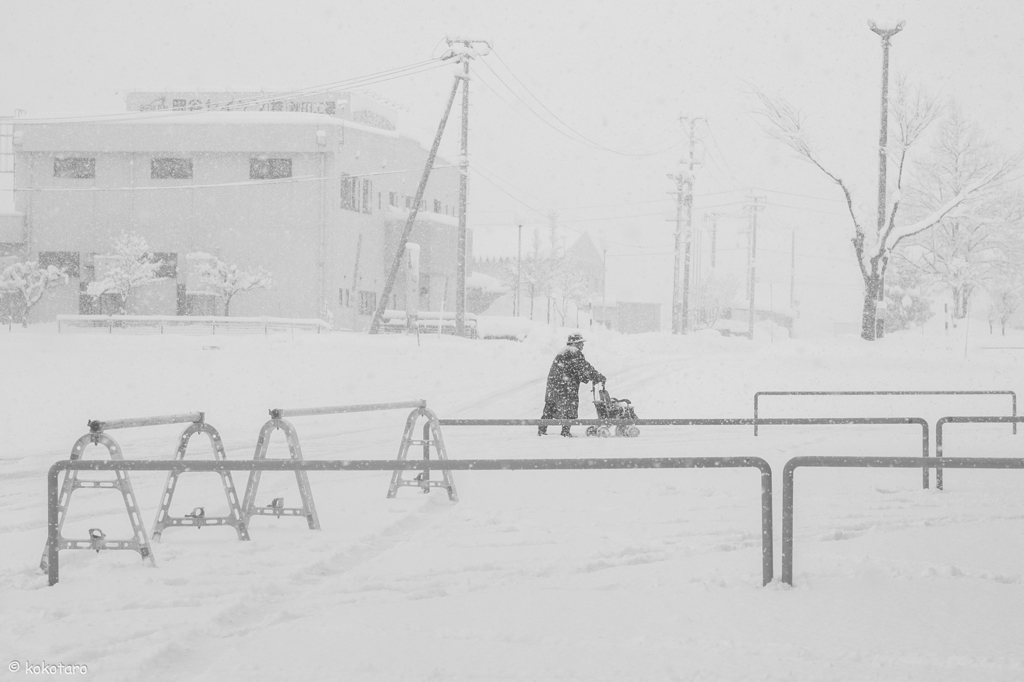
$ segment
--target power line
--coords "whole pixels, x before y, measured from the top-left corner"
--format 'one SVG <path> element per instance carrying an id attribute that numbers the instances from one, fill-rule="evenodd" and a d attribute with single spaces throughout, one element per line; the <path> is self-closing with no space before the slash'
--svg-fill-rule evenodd
<path id="1" fill-rule="evenodd" d="M 588 145 L 608 152 L 620 155 L 641 157 L 662 154 L 676 147 L 683 142 L 681 138 L 667 147 L 656 151 L 643 151 L 633 152 L 614 149 L 597 142 L 584 135 L 563 120 L 540 100 L 511 69 L 496 50 L 491 50 L 494 55 L 513 78 L 532 99 L 562 126 L 573 134 L 571 135 L 549 121 L 520 96 L 490 65 L 486 60 L 482 62 L 487 68 L 509 92 L 519 100 L 534 116 L 560 134 L 575 142 Z M 663 130 L 666 130 L 674 124 L 670 124 Z"/>

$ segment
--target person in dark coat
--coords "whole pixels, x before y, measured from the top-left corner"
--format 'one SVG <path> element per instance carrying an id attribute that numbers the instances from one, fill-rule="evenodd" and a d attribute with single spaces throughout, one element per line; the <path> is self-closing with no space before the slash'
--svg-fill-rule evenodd
<path id="1" fill-rule="evenodd" d="M 547 379 L 544 410 L 541 419 L 578 419 L 578 413 L 580 384 L 589 382 L 604 383 L 606 379 L 604 375 L 597 371 L 585 358 L 582 351 L 584 344 L 583 336 L 575 332 L 568 337 L 567 346 L 557 354 L 551 366 Z M 569 425 L 562 425 L 561 436 L 573 438 Z M 538 435 L 546 435 L 548 427 L 541 425 L 538 429 Z"/>

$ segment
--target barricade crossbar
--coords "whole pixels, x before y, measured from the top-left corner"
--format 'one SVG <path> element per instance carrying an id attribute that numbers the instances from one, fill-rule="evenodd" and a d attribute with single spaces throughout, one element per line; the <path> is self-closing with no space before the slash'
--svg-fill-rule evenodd
<path id="1" fill-rule="evenodd" d="M 792 585 L 793 581 L 794 472 L 798 467 L 849 468 L 907 468 L 926 467 L 964 469 L 1024 469 L 1024 458 L 919 458 L 905 457 L 799 456 L 788 460 L 783 471 L 782 530 L 782 582 Z"/>
<path id="2" fill-rule="evenodd" d="M 271 417 L 275 419 L 322 415 L 386 410 L 408 408 L 426 408 L 426 400 L 415 400 L 402 402 L 324 407 L 288 409 L 276 408 L 269 410 Z"/>
<path id="3" fill-rule="evenodd" d="M 952 423 L 1011 423 L 1014 427 L 1014 433 L 1016 433 L 1016 425 L 1019 423 L 1024 423 L 1024 417 L 962 416 L 951 416 L 941 418 L 936 422 L 935 433 L 935 441 L 936 457 L 943 457 L 944 453 L 943 438 L 943 428 L 945 424 Z M 943 470 L 940 465 L 936 470 L 936 486 L 939 490 L 943 489 Z"/>
<path id="4" fill-rule="evenodd" d="M 94 433 L 116 429 L 175 424 L 188 423 L 198 423 L 203 422 L 205 417 L 203 412 L 188 413 L 150 417 L 121 419 L 117 420 L 89 420 L 88 425 L 90 430 Z"/>
<path id="5" fill-rule="evenodd" d="M 284 460 L 218 461 L 212 460 L 198 461 L 171 460 L 161 461 L 126 460 L 116 461 L 58 461 L 48 471 L 48 512 L 47 567 L 50 586 L 59 580 L 58 547 L 58 485 L 60 472 L 85 470 L 104 471 L 174 471 L 179 473 L 213 471 L 364 471 L 409 470 L 500 470 L 643 469 L 726 468 L 756 468 L 760 471 L 761 493 L 762 583 L 767 585 L 773 577 L 772 472 L 768 463 L 760 457 L 667 457 L 663 458 L 621 458 L 482 460 L 314 460 L 304 461 Z"/>

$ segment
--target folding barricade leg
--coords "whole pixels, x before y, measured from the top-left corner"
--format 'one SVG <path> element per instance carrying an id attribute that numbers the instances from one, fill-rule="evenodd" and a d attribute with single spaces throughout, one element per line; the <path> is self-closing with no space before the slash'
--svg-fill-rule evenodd
<path id="1" fill-rule="evenodd" d="M 409 448 L 414 445 L 423 445 L 423 459 L 430 460 L 430 447 L 434 446 L 438 460 L 448 460 L 447 455 L 437 418 L 434 412 L 424 407 L 419 407 L 411 412 L 407 420 L 397 460 L 402 461 L 408 458 Z M 440 487 L 446 489 L 450 500 L 454 502 L 459 501 L 451 470 L 443 469 L 443 478 L 439 481 L 430 480 L 430 470 L 424 470 L 410 480 L 403 478 L 403 470 L 395 469 L 387 494 L 388 499 L 396 497 L 398 488 L 403 486 L 420 487 L 423 493 L 428 493 L 431 487 Z M 423 436 L 421 440 L 414 439 L 415 427 L 420 415 L 427 418 L 423 426 Z"/>
<path id="2" fill-rule="evenodd" d="M 284 508 L 282 498 L 276 498 L 268 506 L 257 506 L 255 501 L 262 472 L 254 469 L 250 473 L 242 504 L 242 520 L 246 526 L 253 515 L 294 516 L 305 516 L 310 530 L 320 530 L 320 525 L 306 471 L 295 471 L 302 508 Z M 270 437 L 273 430 L 280 429 L 285 432 L 291 459 L 295 461 L 303 461 L 300 443 L 294 426 L 285 419 L 274 417 L 272 411 L 272 419 L 264 424 L 260 432 L 253 460 L 266 460 Z"/>
<path id="3" fill-rule="evenodd" d="M 203 508 L 199 507 L 183 517 L 172 517 L 169 510 L 181 471 L 169 471 L 158 512 L 151 533 L 154 540 L 159 541 L 165 528 L 172 526 L 193 526 L 198 529 L 207 526 L 228 525 L 235 529 L 239 540 L 246 541 L 250 539 L 247 531 L 246 520 L 242 513 L 230 471 L 219 471 L 228 507 L 228 515 L 221 517 L 207 517 Z M 226 455 L 218 430 L 203 421 L 192 423 L 182 432 L 174 459 L 183 460 L 191 437 L 197 433 L 205 433 L 210 439 L 216 461 L 226 461 Z"/>
<path id="4" fill-rule="evenodd" d="M 117 550 L 130 550 L 138 552 L 146 564 L 155 565 L 151 547 L 142 521 L 135 494 L 127 471 L 117 470 L 113 480 L 82 480 L 78 478 L 78 471 L 66 471 L 59 498 L 57 550 L 70 549 Z M 115 489 L 121 492 L 133 531 L 133 538 L 121 540 L 108 539 L 99 528 L 90 529 L 89 539 L 71 539 L 63 537 L 62 532 L 73 492 L 79 488 Z M 111 460 L 123 461 L 122 449 L 115 440 L 101 431 L 93 431 L 83 436 L 74 444 L 70 457 L 71 462 L 82 457 L 85 447 L 91 443 L 105 446 Z M 48 546 L 43 553 L 39 568 L 48 571 Z"/>

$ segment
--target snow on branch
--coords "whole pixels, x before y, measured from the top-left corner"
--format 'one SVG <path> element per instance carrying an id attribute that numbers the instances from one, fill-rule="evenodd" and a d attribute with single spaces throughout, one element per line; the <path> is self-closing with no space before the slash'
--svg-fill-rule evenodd
<path id="1" fill-rule="evenodd" d="M 273 282 L 271 274 L 266 272 L 260 268 L 244 270 L 235 265 L 216 259 L 213 263 L 203 262 L 199 264 L 199 277 L 204 284 L 224 301 L 224 315 L 228 317 L 230 303 L 233 297 L 239 293 L 256 289 L 270 289 Z"/>

